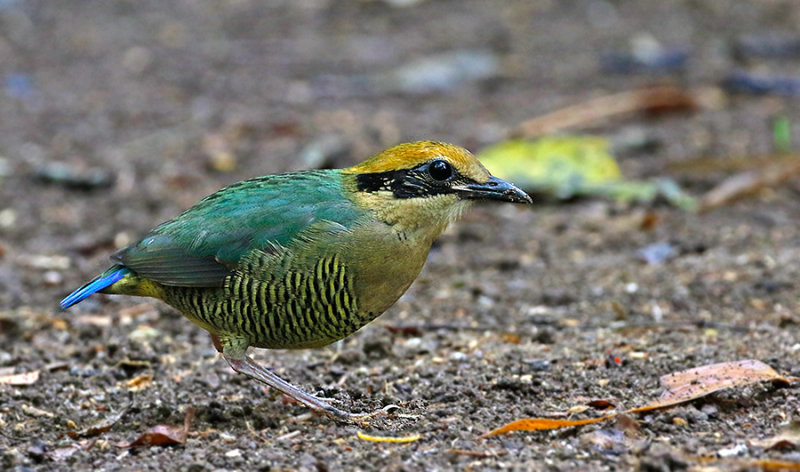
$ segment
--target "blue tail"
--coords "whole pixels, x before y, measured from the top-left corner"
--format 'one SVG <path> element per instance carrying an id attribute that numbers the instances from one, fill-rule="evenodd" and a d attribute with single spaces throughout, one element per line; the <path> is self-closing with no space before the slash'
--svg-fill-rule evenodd
<path id="1" fill-rule="evenodd" d="M 61 309 L 66 309 L 73 305 L 78 303 L 93 294 L 117 282 L 132 271 L 119 265 L 116 265 L 76 290 L 60 302 Z"/>

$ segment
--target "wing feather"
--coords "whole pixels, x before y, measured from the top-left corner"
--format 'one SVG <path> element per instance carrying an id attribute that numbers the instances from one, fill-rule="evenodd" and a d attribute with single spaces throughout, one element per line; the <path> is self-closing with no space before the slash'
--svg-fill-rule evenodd
<path id="1" fill-rule="evenodd" d="M 222 287 L 226 277 L 233 273 L 241 260 L 254 250 L 270 252 L 273 247 L 296 247 L 300 245 L 312 246 L 320 235 L 346 231 L 365 213 L 344 195 L 341 172 L 328 170 L 299 172 L 263 177 L 237 183 L 205 198 L 179 216 L 160 225 L 139 241 L 112 256 L 112 260 L 150 279 L 166 285 L 189 287 Z"/>

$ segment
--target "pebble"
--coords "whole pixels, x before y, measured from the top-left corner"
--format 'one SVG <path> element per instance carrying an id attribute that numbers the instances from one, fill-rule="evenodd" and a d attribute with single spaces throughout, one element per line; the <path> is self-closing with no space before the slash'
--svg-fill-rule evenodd
<path id="1" fill-rule="evenodd" d="M 36 179 L 44 183 L 61 185 L 68 188 L 79 190 L 91 190 L 111 187 L 115 181 L 115 177 L 113 173 L 105 169 L 99 168 L 92 168 L 84 170 L 80 170 L 68 164 L 61 162 L 51 162 L 38 169 L 35 174 Z"/>
<path id="2" fill-rule="evenodd" d="M 721 449 L 717 451 L 717 455 L 722 458 L 742 455 L 748 451 L 747 445 L 743 443 L 740 443 L 733 446 L 727 448 Z"/>
<path id="3" fill-rule="evenodd" d="M 43 274 L 43 280 L 44 284 L 50 286 L 54 286 L 61 285 L 63 281 L 63 277 L 59 271 L 49 270 Z"/>
<path id="4" fill-rule="evenodd" d="M 54 256 L 46 255 L 29 255 L 21 259 L 24 266 L 37 269 L 62 270 L 69 269 L 71 264 L 69 258 L 65 256 L 53 255 Z"/>
<path id="5" fill-rule="evenodd" d="M 526 360 L 523 362 L 527 363 L 531 370 L 536 371 L 546 371 L 550 370 L 551 365 L 551 361 L 546 359 L 532 359 L 530 360 Z"/>
<path id="6" fill-rule="evenodd" d="M 800 96 L 800 77 L 792 76 L 776 76 L 761 74 L 755 74 L 745 71 L 739 70 L 731 72 L 723 81 L 722 85 L 725 89 L 731 92 L 746 93 L 758 95 L 772 95 L 792 97 L 796 97 Z"/>
<path id="7" fill-rule="evenodd" d="M 0 211 L 0 227 L 5 228 L 9 228 L 13 227 L 16 221 L 16 213 L 12 208 L 8 208 Z"/>
<path id="8" fill-rule="evenodd" d="M 464 353 L 459 351 L 454 351 L 449 354 L 448 358 L 452 361 L 456 361 L 458 362 L 467 360 L 468 356 Z"/>
<path id="9" fill-rule="evenodd" d="M 675 250 L 669 242 L 659 242 L 647 246 L 638 250 L 637 255 L 649 265 L 657 265 L 662 263 L 671 257 L 675 255 Z"/>
<path id="10" fill-rule="evenodd" d="M 134 46 L 126 50 L 122 59 L 122 64 L 125 69 L 134 74 L 140 74 L 144 72 L 149 68 L 153 61 L 153 54 L 146 48 L 138 46 Z"/>

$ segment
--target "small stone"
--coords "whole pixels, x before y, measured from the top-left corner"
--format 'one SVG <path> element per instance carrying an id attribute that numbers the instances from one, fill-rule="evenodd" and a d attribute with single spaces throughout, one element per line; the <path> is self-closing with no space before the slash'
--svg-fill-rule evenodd
<path id="1" fill-rule="evenodd" d="M 214 170 L 220 172 L 230 172 L 235 170 L 237 166 L 237 160 L 236 156 L 232 150 L 229 142 L 223 134 L 219 133 L 207 133 L 203 139 L 203 149 L 207 156 L 210 167 Z"/>
<path id="2" fill-rule="evenodd" d="M 454 351 L 449 354 L 448 358 L 452 361 L 461 362 L 467 360 L 468 356 L 464 353 L 459 351 Z"/>
<path id="3" fill-rule="evenodd" d="M 746 453 L 748 449 L 747 444 L 741 443 L 730 447 L 722 449 L 717 451 L 717 455 L 722 458 L 742 455 Z"/>
<path id="4" fill-rule="evenodd" d="M 63 281 L 63 278 L 60 272 L 52 270 L 50 270 L 44 273 L 43 280 L 44 284 L 50 286 L 54 286 L 61 285 Z"/>
<path id="5" fill-rule="evenodd" d="M 70 260 L 68 257 L 55 255 L 56 256 L 42 255 L 29 255 L 23 259 L 23 264 L 28 267 L 38 269 L 65 270 L 70 268 Z"/>
<path id="6" fill-rule="evenodd" d="M 549 370 L 551 366 L 550 360 L 544 359 L 534 359 L 532 360 L 527 360 L 525 361 L 529 366 L 530 369 L 534 371 L 540 372 Z"/>
<path id="7" fill-rule="evenodd" d="M 9 228 L 13 227 L 16 221 L 16 212 L 12 209 L 8 208 L 0 211 L 0 227 L 5 228 Z"/>
<path id="8" fill-rule="evenodd" d="M 122 64 L 125 69 L 134 74 L 140 74 L 146 71 L 153 62 L 153 55 L 148 49 L 139 46 L 135 46 L 126 50 L 122 59 Z"/>

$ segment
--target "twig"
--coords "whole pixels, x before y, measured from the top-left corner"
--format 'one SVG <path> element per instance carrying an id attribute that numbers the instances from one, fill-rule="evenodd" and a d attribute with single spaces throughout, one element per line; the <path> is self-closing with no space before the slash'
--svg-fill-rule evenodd
<path id="1" fill-rule="evenodd" d="M 568 107 L 522 122 L 510 133 L 512 137 L 523 138 L 530 138 L 552 133 L 566 129 L 589 125 L 610 118 L 637 112 L 657 113 L 680 110 L 692 110 L 699 106 L 696 95 L 678 87 L 670 85 L 664 85 L 599 97 L 590 100 L 586 102 Z"/>
<path id="2" fill-rule="evenodd" d="M 760 170 L 748 171 L 731 176 L 709 191 L 701 198 L 700 212 L 704 212 L 729 203 L 734 200 L 750 195 L 766 188 L 771 188 L 786 182 L 800 174 L 800 155 L 789 162 L 783 162 L 775 164 Z"/>

